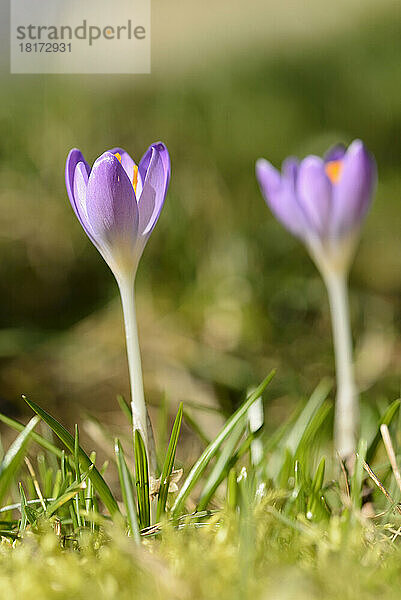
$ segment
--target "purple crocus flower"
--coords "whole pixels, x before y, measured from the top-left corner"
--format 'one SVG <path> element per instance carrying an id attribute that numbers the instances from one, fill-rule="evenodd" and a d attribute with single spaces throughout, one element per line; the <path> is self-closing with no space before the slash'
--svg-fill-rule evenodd
<path id="1" fill-rule="evenodd" d="M 360 140 L 354 140 L 347 150 L 342 146 L 333 147 L 323 159 L 316 156 L 309 156 L 300 162 L 293 158 L 287 158 L 283 163 L 281 173 L 264 159 L 257 160 L 256 173 L 263 196 L 274 215 L 288 230 L 303 241 L 321 273 L 327 288 L 331 310 L 337 381 L 337 392 L 335 422 L 335 445 L 341 457 L 347 459 L 354 454 L 359 420 L 357 389 L 354 378 L 352 355 L 352 341 L 349 315 L 347 277 L 362 222 L 371 204 L 377 178 L 375 160 Z"/>
<path id="2" fill-rule="evenodd" d="M 264 159 L 257 160 L 256 173 L 263 196 L 276 218 L 292 233 L 307 243 L 318 241 L 322 243 L 335 242 L 353 234 L 358 229 L 370 206 L 376 183 L 376 168 L 374 159 L 360 140 L 354 140 L 347 150 L 342 146 L 333 147 L 323 159 L 317 156 L 309 156 L 300 162 L 294 158 L 289 158 L 284 161 L 281 173 Z"/>
<path id="3" fill-rule="evenodd" d="M 135 273 L 140 258 L 149 236 L 157 221 L 164 202 L 170 178 L 170 163 L 168 151 L 163 143 L 159 142 L 151 145 L 137 165 L 127 152 L 120 148 L 115 148 L 102 154 L 90 168 L 79 149 L 71 150 L 67 159 L 65 173 L 67 192 L 74 211 L 86 233 L 111 268 L 117 279 L 129 272 Z"/>
<path id="4" fill-rule="evenodd" d="M 134 290 L 135 277 L 139 261 L 147 241 L 157 221 L 163 206 L 170 178 L 170 161 L 167 149 L 163 143 L 158 142 L 151 145 L 137 165 L 127 152 L 120 148 L 115 148 L 102 154 L 95 162 L 91 169 L 78 149 L 71 150 L 66 161 L 65 176 L 68 195 L 74 211 L 86 233 L 110 267 L 117 281 L 121 297 L 124 316 L 127 349 L 131 386 L 131 402 L 134 428 L 139 430 L 146 446 L 150 464 L 154 463 L 154 449 L 150 447 L 152 438 L 148 430 L 148 418 L 143 387 L 141 361 L 136 318 Z"/>

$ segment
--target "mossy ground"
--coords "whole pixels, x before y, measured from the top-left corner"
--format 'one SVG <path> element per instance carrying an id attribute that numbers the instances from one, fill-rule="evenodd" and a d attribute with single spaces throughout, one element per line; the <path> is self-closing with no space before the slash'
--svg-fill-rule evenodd
<path id="1" fill-rule="evenodd" d="M 179 530 L 167 527 L 160 538 L 146 540 L 140 549 L 116 524 L 107 528 L 103 535 L 86 534 L 77 542 L 61 539 L 47 526 L 38 534 L 27 531 L 22 541 L 11 543 L 4 541 L 0 547 L 0 599 L 38 598 L 48 600 L 71 599 L 123 600 L 133 598 L 140 600 L 190 599 L 227 600 L 237 599 L 290 600 L 344 600 L 384 598 L 398 599 L 401 582 L 401 549 L 398 541 L 390 541 L 391 533 L 377 528 L 370 523 L 353 517 L 351 525 L 333 517 L 326 528 L 305 523 L 290 527 L 278 520 L 270 502 L 265 500 L 260 503 L 252 513 L 242 519 L 237 515 L 226 513 L 212 516 L 204 527 L 188 526 Z"/>

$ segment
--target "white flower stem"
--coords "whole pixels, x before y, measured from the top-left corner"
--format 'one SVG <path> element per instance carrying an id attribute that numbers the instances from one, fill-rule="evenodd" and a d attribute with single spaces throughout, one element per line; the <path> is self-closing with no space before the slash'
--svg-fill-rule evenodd
<path id="1" fill-rule="evenodd" d="M 331 312 L 336 369 L 337 387 L 337 394 L 335 412 L 334 437 L 335 446 L 342 459 L 349 459 L 356 450 L 356 440 L 359 423 L 359 411 L 357 390 L 354 379 L 352 344 L 349 310 L 347 276 L 345 271 L 330 270 L 323 274 L 328 293 Z"/>
<path id="2" fill-rule="evenodd" d="M 131 390 L 131 403 L 134 429 L 139 429 L 149 457 L 148 446 L 147 423 L 147 413 L 144 395 L 141 360 L 136 317 L 134 283 L 134 279 L 131 277 L 126 277 L 119 282 L 123 311 L 125 328 L 126 342 Z"/>

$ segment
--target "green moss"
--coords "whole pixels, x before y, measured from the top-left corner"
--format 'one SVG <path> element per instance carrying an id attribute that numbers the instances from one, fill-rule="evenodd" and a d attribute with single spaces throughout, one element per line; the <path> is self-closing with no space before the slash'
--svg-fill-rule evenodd
<path id="1" fill-rule="evenodd" d="M 60 539 L 47 527 L 40 534 L 26 533 L 22 541 L 12 544 L 6 541 L 0 546 L 0 598 L 81 599 L 113 600 L 182 598 L 220 600 L 239 598 L 271 600 L 303 599 L 314 600 L 343 600 L 359 598 L 399 598 L 401 551 L 398 542 L 391 543 L 385 534 L 385 529 L 380 529 L 367 522 L 354 522 L 350 530 L 344 529 L 344 522 L 333 517 L 327 527 L 305 524 L 299 529 L 280 522 L 270 504 L 265 502 L 245 519 L 233 514 L 214 516 L 205 527 L 188 526 L 179 530 L 168 527 L 160 538 L 146 540 L 140 548 L 115 525 L 100 535 L 85 534 L 77 543 Z"/>

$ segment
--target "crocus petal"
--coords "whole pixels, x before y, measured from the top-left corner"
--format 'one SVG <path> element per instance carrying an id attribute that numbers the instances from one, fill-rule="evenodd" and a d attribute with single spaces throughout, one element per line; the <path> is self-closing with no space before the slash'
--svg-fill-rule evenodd
<path id="1" fill-rule="evenodd" d="M 65 179 L 68 196 L 74 211 L 81 222 L 80 214 L 77 209 L 76 202 L 74 195 L 74 177 L 76 168 L 79 163 L 82 163 L 87 174 L 89 177 L 90 168 L 79 149 L 73 148 L 69 153 L 66 161 L 65 172 Z"/>
<path id="2" fill-rule="evenodd" d="M 74 147 L 69 153 L 67 157 L 65 171 L 65 179 L 67 191 L 71 202 L 73 203 L 73 184 L 75 169 L 78 163 L 81 162 L 83 163 L 89 177 L 90 169 L 88 164 L 85 160 L 80 150 Z"/>
<path id="3" fill-rule="evenodd" d="M 134 168 L 136 164 L 129 154 L 122 148 L 117 147 L 108 151 L 114 154 L 119 154 L 121 158 L 121 163 L 130 181 L 134 184 Z M 141 192 L 142 188 L 142 182 L 139 176 L 139 171 L 136 186 L 136 197 L 138 198 Z"/>
<path id="4" fill-rule="evenodd" d="M 139 173 L 141 177 L 141 180 L 144 181 L 146 176 L 147 171 L 149 166 L 153 150 L 153 144 L 148 147 L 148 148 L 145 152 L 140 160 L 138 167 L 139 169 Z"/>
<path id="5" fill-rule="evenodd" d="M 299 160 L 296 158 L 291 156 L 286 158 L 283 162 L 281 171 L 283 180 L 285 180 L 294 191 L 296 190 L 296 182 L 298 173 L 299 165 Z"/>
<path id="6" fill-rule="evenodd" d="M 86 205 L 86 194 L 88 182 L 88 173 L 85 165 L 83 162 L 79 162 L 75 168 L 73 183 L 74 209 L 82 225 L 87 233 L 91 236 L 92 232 L 88 217 Z"/>
<path id="7" fill-rule="evenodd" d="M 329 149 L 324 156 L 324 162 L 326 163 L 328 162 L 342 160 L 346 152 L 346 148 L 344 144 L 336 144 Z"/>
<path id="8" fill-rule="evenodd" d="M 147 236 L 151 233 L 157 221 L 164 203 L 170 178 L 171 169 L 169 155 L 166 147 L 163 143 L 159 142 L 150 146 L 142 158 L 139 164 L 139 175 L 143 184 L 142 192 L 138 199 L 139 221 L 139 230 L 140 234 Z"/>
<path id="9" fill-rule="evenodd" d="M 93 243 L 97 246 L 91 227 L 88 221 L 86 207 L 86 190 L 90 168 L 86 162 L 81 152 L 77 149 L 72 149 L 67 158 L 65 172 L 66 187 L 70 202 L 74 211 L 84 230 Z"/>
<path id="10" fill-rule="evenodd" d="M 99 245 L 104 246 L 109 249 L 127 252 L 133 251 L 137 240 L 138 222 L 138 209 L 132 184 L 118 159 L 111 152 L 106 152 L 95 161 L 89 177 L 86 196 L 86 204 L 88 219 L 94 235 Z"/>
<path id="11" fill-rule="evenodd" d="M 266 202 L 277 219 L 293 234 L 300 237 L 304 237 L 306 221 L 297 202 L 294 191 L 294 163 L 287 163 L 285 169 L 285 177 L 282 178 L 278 170 L 273 167 L 266 159 L 259 159 L 256 164 L 256 174 L 262 194 Z"/>
<path id="12" fill-rule="evenodd" d="M 332 185 L 325 172 L 323 160 L 319 157 L 309 156 L 301 162 L 297 182 L 298 200 L 309 223 L 310 227 L 309 234 L 313 236 L 325 236 L 329 228 L 332 198 Z"/>
<path id="13" fill-rule="evenodd" d="M 375 189 L 377 176 L 375 160 L 360 140 L 355 140 L 349 147 L 347 153 L 345 154 L 341 176 L 337 184 L 333 186 L 333 210 L 331 227 L 333 235 L 338 236 L 342 235 L 354 229 L 359 226 L 370 206 L 373 194 Z"/>

